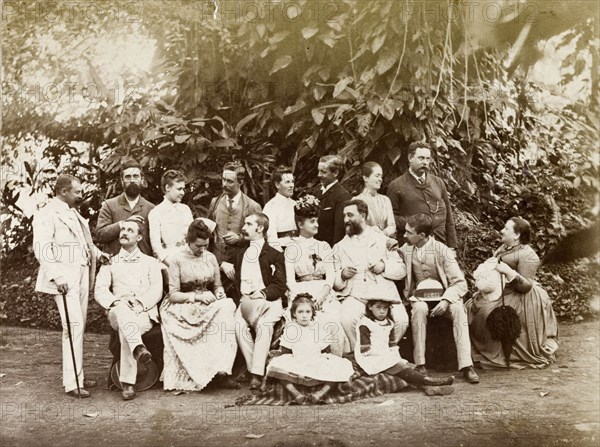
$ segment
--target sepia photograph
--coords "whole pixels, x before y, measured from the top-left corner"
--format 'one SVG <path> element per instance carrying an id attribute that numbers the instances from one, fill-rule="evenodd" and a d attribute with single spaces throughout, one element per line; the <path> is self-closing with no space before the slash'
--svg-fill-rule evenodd
<path id="1" fill-rule="evenodd" d="M 600 2 L 593 0 L 2 0 L 0 154 L 0 443 L 4 446 L 103 446 L 304 447 L 421 446 L 598 447 L 600 435 Z"/>

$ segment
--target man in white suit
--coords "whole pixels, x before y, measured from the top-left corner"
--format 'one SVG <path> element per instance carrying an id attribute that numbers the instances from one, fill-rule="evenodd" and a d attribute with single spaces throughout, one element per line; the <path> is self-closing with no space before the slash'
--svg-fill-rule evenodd
<path id="1" fill-rule="evenodd" d="M 33 246 L 35 255 L 40 264 L 35 291 L 53 295 L 59 311 L 63 327 L 62 351 L 63 359 L 63 384 L 68 395 L 79 398 L 75 377 L 62 294 L 66 292 L 66 298 L 73 339 L 73 346 L 79 383 L 81 387 L 81 397 L 89 397 L 89 392 L 84 388 L 96 386 L 95 381 L 84 379 L 83 368 L 83 337 L 87 313 L 89 291 L 93 286 L 96 260 L 108 261 L 109 257 L 93 244 L 87 221 L 77 212 L 76 208 L 82 200 L 82 185 L 76 177 L 62 174 L 57 178 L 54 198 L 34 215 L 33 224 Z"/>
<path id="2" fill-rule="evenodd" d="M 343 211 L 346 230 L 346 236 L 334 246 L 336 275 L 333 288 L 343 300 L 341 306 L 341 323 L 348 338 L 352 351 L 356 342 L 356 325 L 365 313 L 367 300 L 374 298 L 373 290 L 385 290 L 387 295 L 399 302 L 400 296 L 393 281 L 403 279 L 406 274 L 406 268 L 396 249 L 390 245 L 393 241 L 367 224 L 368 205 L 358 198 L 344 203 Z M 403 304 L 393 304 L 391 310 L 394 321 L 394 340 L 397 344 L 408 328 L 409 320 Z"/>
<path id="3" fill-rule="evenodd" d="M 111 264 L 102 266 L 96 280 L 95 291 L 95 299 L 104 308 L 108 310 L 107 315 L 112 328 L 118 331 L 121 344 L 119 378 L 123 387 L 122 396 L 124 400 L 131 400 L 137 395 L 134 389 L 137 373 L 137 360 L 147 364 L 152 358 L 142 341 L 142 335 L 152 329 L 153 321 L 159 323 L 157 305 L 162 295 L 162 284 L 161 265 L 158 260 L 142 253 L 138 245 L 142 239 L 143 229 L 141 222 L 132 217 L 122 222 L 119 240 L 121 247 L 120 252 L 112 258 Z"/>

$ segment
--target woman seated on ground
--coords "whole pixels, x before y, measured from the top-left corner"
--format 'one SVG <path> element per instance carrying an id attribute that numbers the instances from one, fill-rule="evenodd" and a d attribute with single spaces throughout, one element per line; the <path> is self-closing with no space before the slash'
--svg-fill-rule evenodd
<path id="1" fill-rule="evenodd" d="M 164 347 L 164 366 L 163 377 L 165 390 L 201 390 L 217 375 L 220 387 L 236 388 L 240 385 L 230 377 L 237 349 L 234 317 L 235 303 L 227 297 L 221 284 L 219 268 L 216 257 L 206 249 L 215 224 L 207 219 L 196 219 L 189 227 L 187 234 L 187 246 L 179 253 L 172 256 L 169 266 L 169 293 L 165 298 L 160 309 Z M 212 225 L 210 230 L 206 223 Z"/>
<path id="2" fill-rule="evenodd" d="M 311 403 L 318 403 L 339 383 L 347 382 L 352 376 L 354 371 L 350 361 L 329 353 L 329 344 L 325 333 L 315 324 L 316 306 L 310 294 L 305 293 L 296 295 L 290 310 L 292 321 L 287 323 L 280 341 L 280 348 L 283 355 L 273 358 L 267 367 L 267 376 L 281 381 L 296 403 L 301 404 L 305 402 L 306 396 L 297 389 L 296 384 L 311 387 L 321 386 L 308 396 Z"/>
<path id="3" fill-rule="evenodd" d="M 362 173 L 364 185 L 362 192 L 352 199 L 360 199 L 366 202 L 368 206 L 368 212 L 367 223 L 370 225 L 380 229 L 386 236 L 396 238 L 396 225 L 391 200 L 386 196 L 378 193 L 383 180 L 383 175 L 381 166 L 375 162 L 366 162 L 362 167 Z"/>
<path id="4" fill-rule="evenodd" d="M 340 303 L 332 289 L 335 276 L 333 251 L 327 242 L 321 241 L 314 238 L 318 231 L 319 200 L 310 194 L 299 199 L 295 206 L 295 217 L 300 236 L 292 238 L 285 251 L 286 278 L 291 300 L 299 294 L 308 293 L 314 298 L 317 311 L 315 320 L 321 330 L 327 334 L 327 340 L 331 345 L 331 352 L 336 355 L 341 356 L 345 350 L 349 350 L 349 343 L 340 322 Z M 288 314 L 287 319 L 291 319 Z"/>
<path id="5" fill-rule="evenodd" d="M 525 219 L 514 217 L 507 221 L 502 232 L 502 246 L 493 254 L 497 261 L 495 268 L 502 276 L 504 287 L 504 302 L 515 309 L 519 316 L 522 330 L 520 335 L 513 345 L 513 350 L 510 356 L 510 366 L 521 369 L 526 367 L 544 368 L 554 361 L 557 348 L 558 323 L 548 294 L 534 279 L 538 267 L 540 263 L 539 258 L 529 244 L 531 231 L 530 225 Z M 466 303 L 469 319 L 470 333 L 472 344 L 473 360 L 483 367 L 507 367 L 507 362 L 500 341 L 493 339 L 486 325 L 487 317 L 494 309 L 502 304 L 502 294 L 498 293 L 494 297 L 489 290 L 479 294 Z M 482 281 L 481 269 L 476 276 Z"/>

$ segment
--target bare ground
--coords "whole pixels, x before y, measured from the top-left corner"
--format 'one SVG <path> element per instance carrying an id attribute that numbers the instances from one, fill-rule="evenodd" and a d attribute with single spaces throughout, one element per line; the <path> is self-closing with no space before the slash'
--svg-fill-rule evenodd
<path id="1" fill-rule="evenodd" d="M 455 395 L 429 398 L 415 389 L 343 405 L 298 407 L 232 406 L 236 399 L 248 393 L 247 388 L 237 391 L 210 389 L 197 393 L 175 395 L 158 389 L 143 392 L 132 402 L 121 401 L 119 393 L 106 390 L 106 375 L 110 360 L 107 335 L 86 334 L 85 361 L 86 375 L 99 381 L 90 399 L 78 400 L 65 396 L 61 386 L 60 332 L 1 326 L 0 351 L 0 441 L 3 446 L 82 446 L 191 445 L 214 446 L 370 446 L 405 445 L 466 446 L 473 445 L 532 446 L 600 446 L 599 322 L 587 322 L 582 324 L 561 326 L 561 345 L 557 363 L 545 370 L 505 371 L 480 371 L 480 385 L 470 385 L 458 378 Z"/>

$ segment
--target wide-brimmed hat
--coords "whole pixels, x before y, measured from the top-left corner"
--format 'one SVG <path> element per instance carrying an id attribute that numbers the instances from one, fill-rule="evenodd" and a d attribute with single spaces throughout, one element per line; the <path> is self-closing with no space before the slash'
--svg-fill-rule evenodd
<path id="1" fill-rule="evenodd" d="M 439 281 L 431 279 L 425 279 L 418 284 L 416 290 L 414 294 L 415 297 L 422 301 L 440 301 L 444 293 L 444 289 L 442 285 Z"/>
<path id="2" fill-rule="evenodd" d="M 395 294 L 395 288 L 385 287 L 380 284 L 374 284 L 369 286 L 368 290 L 369 296 L 367 299 L 369 301 L 382 301 L 389 302 L 393 304 L 398 304 L 402 302 L 397 292 Z"/>
<path id="3" fill-rule="evenodd" d="M 133 387 L 137 391 L 144 391 L 151 388 L 155 384 L 158 379 L 158 367 L 151 359 L 148 363 L 137 362 L 137 371 L 136 382 Z M 111 370 L 111 378 L 114 384 L 118 389 L 122 390 L 123 387 L 119 379 L 120 359 L 113 366 Z"/>

